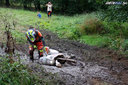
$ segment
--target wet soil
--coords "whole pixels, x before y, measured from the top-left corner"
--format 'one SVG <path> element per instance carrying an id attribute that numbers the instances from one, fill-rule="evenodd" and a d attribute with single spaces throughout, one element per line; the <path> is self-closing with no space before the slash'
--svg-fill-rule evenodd
<path id="1" fill-rule="evenodd" d="M 59 77 L 65 82 L 65 85 L 128 85 L 128 59 L 126 58 L 122 55 L 117 52 L 105 48 L 101 48 L 80 43 L 76 41 L 69 40 L 63 39 L 59 39 L 56 34 L 53 33 L 47 30 L 41 30 L 41 31 L 44 36 L 46 43 L 46 45 L 53 49 L 55 49 L 59 51 L 59 52 L 66 53 L 69 55 L 73 56 L 73 60 L 74 59 L 78 62 L 75 64 L 66 63 L 62 68 L 58 68 L 53 66 L 39 65 L 42 67 L 47 71 L 45 72 L 58 73 Z M 29 63 L 28 52 L 28 45 L 26 44 L 20 44 L 22 45 L 17 45 L 15 46 L 18 51 L 17 52 L 21 55 L 21 59 L 25 62 L 21 62 L 24 64 L 24 63 L 28 64 L 32 66 L 32 65 L 33 64 Z M 37 64 L 39 63 L 34 63 Z"/>
<path id="2" fill-rule="evenodd" d="M 113 85 L 128 85 L 128 58 L 127 58 L 123 55 L 122 55 L 115 51 L 105 48 L 101 48 L 80 43 L 76 41 L 71 41 L 64 39 L 60 39 L 54 34 L 48 31 L 44 30 L 42 30 L 42 35 L 43 33 L 48 46 L 50 46 L 50 47 L 60 51 L 60 52 L 64 52 L 70 54 L 68 55 L 73 55 L 75 56 L 75 60 L 77 60 L 77 64 L 76 66 L 85 71 L 82 72 L 85 73 L 84 76 L 87 75 L 87 70 L 85 70 L 86 66 L 89 71 L 90 72 L 91 72 L 90 69 L 95 68 L 91 71 L 93 71 L 91 75 L 91 80 L 87 80 L 93 82 L 93 78 L 100 80 L 102 84 L 103 81 Z M 110 76 L 107 76 L 103 75 L 102 71 L 101 69 L 98 73 L 100 73 L 97 75 L 97 70 L 99 66 L 101 66 L 101 67 L 107 74 L 108 72 Z M 97 65 L 98 67 L 96 67 Z"/>

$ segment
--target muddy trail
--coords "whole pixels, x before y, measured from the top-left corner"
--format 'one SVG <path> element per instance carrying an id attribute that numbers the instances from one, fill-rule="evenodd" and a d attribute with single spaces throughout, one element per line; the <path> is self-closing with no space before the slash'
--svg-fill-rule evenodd
<path id="1" fill-rule="evenodd" d="M 36 69 L 33 68 L 33 70 L 41 71 L 40 70 L 41 66 L 42 67 L 44 68 L 46 72 L 57 73 L 58 73 L 59 77 L 64 81 L 64 85 L 128 85 L 128 59 L 125 58 L 121 55 L 116 52 L 104 48 L 100 48 L 93 46 L 89 46 L 85 44 L 79 43 L 77 41 L 73 41 L 64 39 L 59 39 L 56 34 L 46 30 L 41 30 L 41 31 L 44 36 L 46 43 L 46 45 L 53 49 L 60 51 L 58 52 L 66 53 L 71 56 L 78 62 L 75 64 L 67 63 L 62 66 L 62 68 L 58 68 L 54 66 L 41 65 L 37 63 L 30 63 L 29 60 L 27 52 L 28 52 L 28 46 L 27 44 L 21 45 L 16 45 L 17 53 L 19 54 L 23 64 L 27 64 L 31 67 L 33 67 L 37 64 L 40 66 L 40 68 Z M 1 51 L 0 55 L 1 54 L 3 53 L 2 49 L 0 49 Z M 37 56 L 37 52 L 35 52 L 35 56 Z"/>

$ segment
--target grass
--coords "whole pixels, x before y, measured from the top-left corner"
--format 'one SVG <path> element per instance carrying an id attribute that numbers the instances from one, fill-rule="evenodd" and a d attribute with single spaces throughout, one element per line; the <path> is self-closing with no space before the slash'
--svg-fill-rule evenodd
<path id="1" fill-rule="evenodd" d="M 108 42 L 109 44 L 109 37 L 105 36 L 95 35 L 83 35 L 85 36 L 81 36 L 80 41 L 90 45 L 95 46 L 105 47 L 107 44 Z"/>
<path id="2" fill-rule="evenodd" d="M 15 19 L 17 22 L 17 24 L 15 30 L 12 31 L 13 36 L 15 37 L 17 42 L 20 43 L 25 43 L 26 41 L 25 33 L 30 25 L 34 26 L 34 27 L 38 28 L 39 25 L 39 29 L 48 29 L 54 32 L 55 33 L 57 33 L 59 37 L 64 38 L 79 40 L 82 42 L 86 43 L 87 44 L 92 45 L 101 46 L 101 44 L 106 43 L 103 41 L 106 41 L 106 37 L 101 36 L 97 36 L 93 35 L 92 36 L 88 35 L 82 35 L 81 37 L 81 35 L 78 30 L 79 30 L 80 25 L 86 20 L 91 18 L 95 18 L 96 16 L 96 14 L 94 13 L 88 14 L 84 14 L 72 16 L 71 17 L 69 16 L 56 15 L 54 14 L 49 20 L 46 13 L 42 13 L 41 11 L 42 18 L 40 20 L 37 16 L 37 12 L 27 11 L 20 9 L 22 10 L 16 9 L 4 8 L 0 8 L 0 12 L 2 12 L 6 14 L 7 12 L 7 14 L 12 13 L 14 15 Z"/>

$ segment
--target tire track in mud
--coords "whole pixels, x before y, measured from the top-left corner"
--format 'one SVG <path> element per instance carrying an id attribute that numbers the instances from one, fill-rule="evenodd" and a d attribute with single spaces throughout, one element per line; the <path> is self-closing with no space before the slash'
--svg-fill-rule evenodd
<path id="1" fill-rule="evenodd" d="M 112 85 L 113 84 L 117 84 L 116 85 L 119 83 L 120 83 L 122 82 L 117 79 L 115 79 L 109 74 L 110 73 L 106 71 L 109 70 L 105 67 L 99 66 L 97 64 L 93 65 L 95 64 L 89 62 L 85 64 L 86 63 L 81 62 L 81 63 L 83 66 L 84 67 L 76 66 L 78 65 L 74 66 L 66 65 L 61 68 L 58 68 L 54 66 L 41 65 L 35 62 L 36 63 L 31 63 L 31 60 L 30 62 L 28 56 L 24 54 L 25 53 L 19 51 L 15 51 L 16 55 L 14 56 L 17 56 L 17 53 L 20 57 L 20 60 L 22 64 L 29 65 L 29 67 L 33 68 L 37 64 L 39 65 L 39 69 L 38 70 L 36 69 L 32 69 L 35 70 L 40 71 L 41 68 L 44 68 L 46 72 L 50 72 L 54 74 L 54 73 L 58 73 L 59 77 L 65 82 L 65 85 L 90 85 L 94 84 L 92 80 L 91 82 L 92 79 L 97 77 L 102 79 L 103 80 L 105 81 L 103 82 L 107 82 L 113 81 Z M 0 55 L 5 55 L 7 54 L 3 51 L 5 50 L 0 48 Z M 38 59 L 38 57 L 36 57 L 38 54 L 38 52 L 35 52 L 35 59 Z M 18 61 L 19 61 L 19 58 L 18 57 L 14 57 L 15 60 Z M 108 84 L 110 83 L 106 83 Z"/>
<path id="2" fill-rule="evenodd" d="M 104 61 L 104 59 L 101 59 L 108 55 L 110 55 L 111 52 L 113 53 L 113 52 L 105 49 L 99 48 L 93 46 L 89 46 L 84 44 L 79 43 L 75 41 L 66 40 L 64 39 L 60 39 L 54 34 L 49 31 L 43 30 L 41 30 L 41 31 L 44 36 L 46 43 L 46 45 L 53 49 L 55 49 L 61 52 L 66 53 L 70 55 L 74 55 L 75 56 L 74 59 L 77 60 L 77 64 L 75 65 L 71 65 L 67 63 L 61 68 L 58 68 L 53 66 L 39 65 L 41 67 L 45 68 L 46 73 L 47 72 L 58 73 L 60 78 L 64 81 L 66 85 L 97 85 L 97 84 L 101 85 L 105 84 L 110 85 L 127 85 L 128 83 L 126 78 L 126 81 L 122 81 L 123 78 L 121 80 L 118 76 L 118 74 L 122 72 L 123 70 L 124 74 L 128 71 L 126 70 L 125 72 L 123 67 L 122 69 L 120 63 L 118 68 L 118 66 L 116 66 L 116 62 L 114 65 L 113 63 L 115 62 L 112 62 L 109 60 Z M 34 67 L 33 65 L 39 63 L 35 63 L 33 64 L 29 62 L 28 56 L 27 54 L 28 48 L 27 44 L 25 45 L 16 45 L 16 47 L 18 51 L 15 51 L 19 54 L 23 64 L 27 64 L 31 66 L 29 67 Z M 113 64 L 113 68 L 112 66 L 109 66 L 109 64 Z M 114 75 L 110 72 L 116 72 Z M 37 53 L 34 54 L 37 55 Z M 127 69 L 127 68 L 128 67 L 124 68 Z M 115 64 L 115 68 L 114 66 Z M 33 70 L 35 70 L 34 68 Z M 123 77 L 125 76 L 121 76 Z"/>

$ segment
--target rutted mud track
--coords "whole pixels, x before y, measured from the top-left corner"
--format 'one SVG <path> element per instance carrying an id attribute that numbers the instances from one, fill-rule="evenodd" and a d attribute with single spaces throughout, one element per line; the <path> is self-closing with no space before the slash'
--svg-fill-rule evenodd
<path id="1" fill-rule="evenodd" d="M 62 78 L 66 85 L 105 85 L 103 84 L 112 85 L 128 85 L 128 62 L 127 64 L 128 59 L 122 58 L 122 55 L 120 55 L 113 51 L 105 49 L 92 46 L 90 46 L 76 42 L 77 41 L 71 41 L 63 39 L 59 39 L 56 35 L 50 32 L 45 30 L 41 30 L 41 31 L 45 38 L 46 44 L 48 46 L 51 48 L 52 48 L 64 53 L 69 53 L 67 54 L 76 56 L 74 58 L 77 62 L 77 64 L 75 65 L 71 65 L 67 63 L 62 68 L 58 68 L 53 66 L 48 66 L 42 65 L 40 66 L 44 67 L 47 72 L 58 73 L 61 78 Z M 17 50 L 21 51 L 26 54 L 28 49 L 27 45 L 17 45 Z M 24 55 L 24 57 L 28 60 L 26 57 L 28 57 Z"/>

